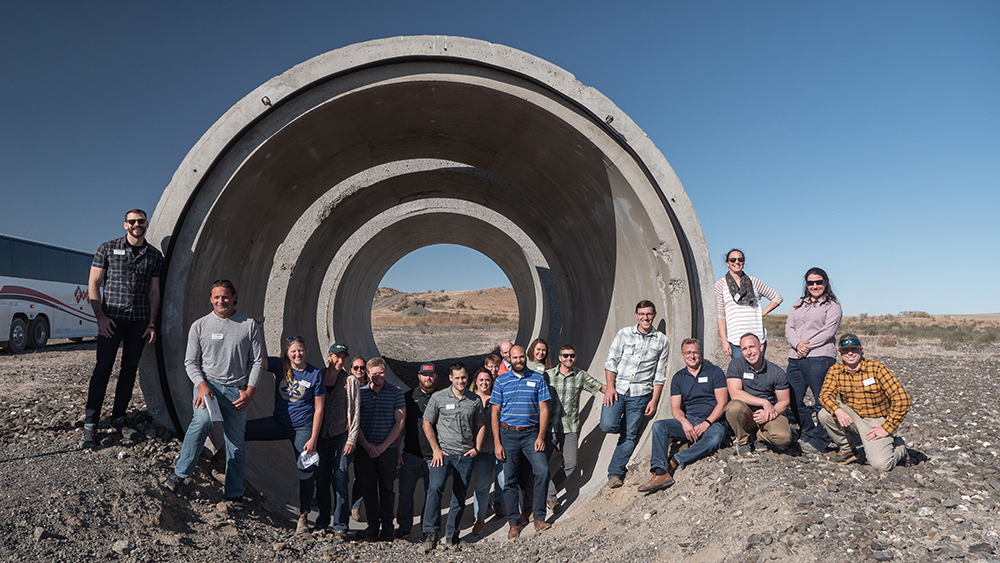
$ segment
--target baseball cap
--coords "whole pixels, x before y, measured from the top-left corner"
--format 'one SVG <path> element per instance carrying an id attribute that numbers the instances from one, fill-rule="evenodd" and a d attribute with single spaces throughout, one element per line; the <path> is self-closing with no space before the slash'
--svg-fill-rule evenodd
<path id="1" fill-rule="evenodd" d="M 317 452 L 309 453 L 303 450 L 297 461 L 298 473 L 299 479 L 308 479 L 319 465 L 319 456 Z"/>
<path id="2" fill-rule="evenodd" d="M 328 355 L 343 353 L 347 354 L 348 350 L 347 346 L 339 343 L 334 343 L 329 347 Z"/>
<path id="3" fill-rule="evenodd" d="M 853 348 L 861 348 L 861 344 L 859 338 L 855 334 L 849 333 L 848 334 L 842 335 L 838 341 L 838 349 Z"/>
<path id="4" fill-rule="evenodd" d="M 433 363 L 425 363 L 420 366 L 418 373 L 436 373 L 435 367 Z"/>

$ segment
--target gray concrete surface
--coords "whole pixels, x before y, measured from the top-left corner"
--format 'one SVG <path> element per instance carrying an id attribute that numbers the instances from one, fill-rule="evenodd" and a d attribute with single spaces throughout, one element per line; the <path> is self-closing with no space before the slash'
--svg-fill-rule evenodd
<path id="1" fill-rule="evenodd" d="M 169 426 L 168 398 L 182 427 L 190 420 L 191 389 L 182 364 L 188 326 L 209 311 L 208 287 L 215 278 L 231 278 L 238 289 L 238 309 L 252 316 L 264 316 L 268 351 L 277 355 L 281 334 L 304 335 L 310 345 L 308 361 L 323 366 L 323 350 L 333 340 L 347 343 L 353 353 L 369 357 L 379 354 L 371 334 L 370 306 L 380 279 L 396 260 L 423 246 L 440 243 L 463 244 L 492 258 L 508 276 L 520 303 L 518 341 L 525 344 L 540 334 L 553 343 L 574 342 L 582 365 L 600 378 L 607 350 L 618 329 L 635 322 L 632 312 L 638 299 L 652 299 L 660 313 L 657 326 L 671 338 L 670 374 L 682 365 L 678 342 L 692 334 L 703 338 L 707 350 L 715 350 L 713 275 L 707 245 L 690 200 L 667 161 L 638 126 L 605 97 L 563 69 L 516 49 L 464 37 L 419 36 L 383 39 L 353 45 L 315 57 L 266 82 L 228 110 L 191 149 L 164 192 L 152 217 L 148 237 L 167 253 L 158 354 L 145 353 L 140 377 L 152 414 Z M 290 445 L 251 444 L 247 479 L 278 505 L 295 497 Z M 617 438 L 596 431 L 600 401 L 592 401 L 584 414 L 581 500 L 593 496 L 606 479 L 606 466 Z M 250 408 L 251 419 L 271 414 L 270 379 Z M 669 416 L 668 400 L 663 400 L 658 416 Z M 645 438 L 634 457 L 649 454 Z M 287 471 L 273 460 L 288 458 Z"/>

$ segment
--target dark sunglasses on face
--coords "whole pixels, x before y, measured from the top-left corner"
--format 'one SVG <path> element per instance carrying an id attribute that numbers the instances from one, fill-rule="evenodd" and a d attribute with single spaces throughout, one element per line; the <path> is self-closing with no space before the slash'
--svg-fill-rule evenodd
<path id="1" fill-rule="evenodd" d="M 363 370 L 365 366 L 359 365 L 355 365 L 350 368 L 354 371 L 356 371 Z"/>
<path id="2" fill-rule="evenodd" d="M 820 286 L 825 285 L 825 281 L 823 280 L 810 280 L 806 281 L 806 286 L 813 286 L 815 285 Z"/>
<path id="3" fill-rule="evenodd" d="M 745 263 L 745 258 L 730 258 L 729 260 L 728 258 L 728 262 L 733 263 L 737 263 L 737 262 L 741 263 Z"/>
<path id="4" fill-rule="evenodd" d="M 129 225 L 133 225 L 137 224 L 141 225 L 146 223 L 146 219 L 133 219 L 131 220 L 126 220 L 126 221 Z"/>
<path id="5" fill-rule="evenodd" d="M 577 354 L 573 353 L 572 354 L 566 353 L 562 353 L 564 354 L 560 354 L 560 357 L 565 358 L 575 358 Z"/>

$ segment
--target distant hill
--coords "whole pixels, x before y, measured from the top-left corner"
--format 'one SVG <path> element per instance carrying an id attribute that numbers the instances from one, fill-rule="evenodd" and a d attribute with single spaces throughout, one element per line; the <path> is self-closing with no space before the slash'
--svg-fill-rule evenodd
<path id="1" fill-rule="evenodd" d="M 516 324 L 518 317 L 517 301 L 513 289 L 506 287 L 448 292 L 403 293 L 391 288 L 379 287 L 372 304 L 373 326 L 431 326 L 497 324 Z"/>

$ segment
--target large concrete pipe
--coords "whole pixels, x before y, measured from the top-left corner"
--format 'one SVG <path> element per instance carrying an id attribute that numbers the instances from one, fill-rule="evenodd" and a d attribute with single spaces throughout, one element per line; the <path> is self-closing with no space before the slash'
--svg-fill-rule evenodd
<path id="1" fill-rule="evenodd" d="M 219 277 L 233 280 L 238 290 L 238 309 L 252 316 L 264 316 L 267 350 L 276 355 L 282 334 L 305 335 L 313 365 L 324 365 L 323 349 L 336 339 L 367 358 L 379 354 L 371 330 L 371 304 L 382 275 L 401 257 L 427 244 L 456 243 L 484 253 L 503 269 L 515 290 L 519 307 L 518 343 L 543 335 L 553 344 L 574 342 L 580 354 L 580 365 L 601 379 L 608 348 L 618 328 L 634 323 L 633 307 L 640 299 L 652 299 L 661 315 L 658 327 L 673 343 L 668 372 L 680 368 L 679 342 L 692 334 L 703 338 L 707 351 L 716 347 L 712 298 L 712 271 L 707 246 L 691 203 L 670 166 L 642 131 L 608 99 L 556 66 L 512 48 L 466 38 L 421 36 L 384 39 L 345 47 L 314 58 L 265 83 L 234 106 L 206 132 L 182 162 L 156 208 L 148 236 L 165 251 L 167 262 L 163 280 L 162 330 L 156 354 L 146 354 L 140 383 L 156 420 L 183 429 L 190 419 L 192 391 L 182 367 L 187 330 L 195 319 L 209 312 L 209 284 Z M 295 497 L 289 444 L 250 444 L 247 479 L 277 506 Z M 593 494 L 603 482 L 614 439 L 596 431 L 600 402 L 590 401 L 582 434 L 583 498 Z M 270 415 L 270 383 L 264 386 L 250 409 L 250 418 Z M 663 400 L 659 416 L 669 416 L 668 400 Z"/>

